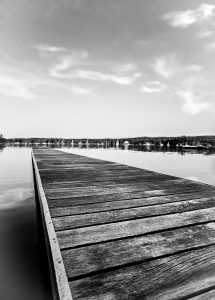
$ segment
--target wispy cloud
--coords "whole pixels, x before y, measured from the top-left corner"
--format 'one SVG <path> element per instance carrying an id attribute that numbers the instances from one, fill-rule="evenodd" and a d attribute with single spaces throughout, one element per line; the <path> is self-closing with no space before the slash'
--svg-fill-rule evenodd
<path id="1" fill-rule="evenodd" d="M 79 50 L 70 52 L 70 54 L 61 56 L 57 58 L 57 62 L 51 67 L 49 73 L 51 77 L 63 79 L 80 79 L 101 82 L 111 82 L 116 83 L 122 85 L 129 85 L 143 75 L 139 72 L 137 66 L 133 63 L 116 64 L 116 65 L 110 67 L 108 66 L 104 66 L 102 71 L 100 70 L 95 70 L 96 65 L 89 61 L 89 56 L 87 51 L 83 50 Z M 86 69 L 80 68 L 84 65 L 89 67 Z M 100 69 L 101 67 L 98 63 L 97 67 Z"/>
<path id="2" fill-rule="evenodd" d="M 46 44 L 39 44 L 32 47 L 41 52 L 54 53 L 64 52 L 68 50 L 67 49 L 63 47 L 58 47 Z"/>
<path id="3" fill-rule="evenodd" d="M 89 89 L 81 87 L 73 86 L 75 87 L 71 87 L 70 90 L 73 94 L 83 96 L 88 96 L 92 94 L 92 89 Z"/>
<path id="4" fill-rule="evenodd" d="M 184 71 L 190 71 L 196 73 L 200 72 L 203 68 L 203 66 L 201 65 L 195 64 L 191 64 L 193 65 L 189 65 L 185 67 L 184 66 Z"/>
<path id="5" fill-rule="evenodd" d="M 154 70 L 160 75 L 161 75 L 166 78 L 168 78 L 174 74 L 177 70 L 178 68 L 178 64 L 174 56 L 172 55 L 168 56 L 165 56 L 156 58 L 155 62 L 153 65 Z"/>
<path id="6" fill-rule="evenodd" d="M 111 69 L 116 72 L 119 73 L 128 73 L 137 71 L 138 69 L 137 65 L 134 63 L 123 63 L 125 64 L 114 65 Z"/>
<path id="7" fill-rule="evenodd" d="M 186 65 L 179 63 L 176 56 L 172 54 L 156 58 L 155 62 L 153 66 L 155 72 L 163 77 L 167 80 L 168 78 L 168 84 L 177 95 L 181 97 L 184 101 L 182 107 L 183 111 L 189 114 L 195 115 L 203 111 L 208 107 L 208 103 L 204 102 L 202 96 L 206 88 L 205 86 L 204 73 L 202 73 L 203 67 L 202 65 L 194 64 Z M 142 91 L 150 93 L 156 92 L 160 92 L 164 91 L 167 87 L 159 82 L 151 86 L 145 85 L 142 87 Z"/>
<path id="8" fill-rule="evenodd" d="M 185 11 L 175 11 L 169 12 L 163 15 L 161 18 L 169 23 L 170 26 L 177 27 L 186 28 L 193 24 L 198 23 L 200 23 L 207 20 L 207 21 L 211 19 L 211 18 L 215 16 L 215 5 L 211 4 L 202 3 L 198 8 L 193 10 L 189 9 Z"/>
<path id="9" fill-rule="evenodd" d="M 188 90 L 179 90 L 177 93 L 184 101 L 182 108 L 186 113 L 190 114 L 195 115 L 208 108 L 208 103 L 206 102 L 199 102 L 200 98 L 193 93 L 192 91 Z"/>
<path id="10" fill-rule="evenodd" d="M 151 81 L 149 82 L 148 82 L 144 85 L 141 87 L 140 91 L 146 93 L 160 93 L 167 89 L 167 86 L 164 84 L 158 81 Z"/>
<path id="11" fill-rule="evenodd" d="M 34 84 L 25 80 L 11 77 L 6 75 L 0 75 L 0 92 L 1 94 L 6 96 L 20 98 L 31 99 L 35 98 L 35 94 L 33 93 L 32 88 L 34 85 Z"/>
<path id="12" fill-rule="evenodd" d="M 135 73 L 129 76 L 118 76 L 114 74 L 110 74 L 96 71 L 84 70 L 78 70 L 72 75 L 74 79 L 75 78 L 85 79 L 95 81 L 105 82 L 107 81 L 116 83 L 122 85 L 128 85 L 132 84 L 135 80 L 141 76 L 141 74 L 139 73 Z"/>
<path id="13" fill-rule="evenodd" d="M 52 69 L 51 74 L 51 75 L 55 77 L 69 79 L 81 79 L 94 81 L 101 82 L 113 82 L 122 85 L 128 85 L 132 84 L 135 80 L 142 76 L 141 73 L 135 73 L 131 75 L 122 76 L 118 75 L 112 74 L 96 71 L 80 69 L 68 72 L 61 73 L 56 71 L 56 69 L 55 69 L 54 73 Z M 62 66 L 61 70 L 65 67 L 63 66 Z"/>
<path id="14" fill-rule="evenodd" d="M 211 42 L 213 43 L 209 43 L 206 45 L 206 49 L 210 51 L 214 51 L 215 49 L 215 42 Z"/>
<path id="15" fill-rule="evenodd" d="M 80 95 L 85 96 L 93 94 L 93 89 L 88 87 L 80 86 L 76 84 L 71 84 L 71 82 L 66 81 L 62 81 L 57 79 L 44 76 L 41 74 L 32 74 L 25 72 L 17 71 L 16 69 L 8 68 L 4 68 L 4 72 L 0 72 L 0 94 L 9 97 L 27 99 L 36 99 L 46 97 L 51 93 L 52 95 L 53 90 L 62 89 L 68 92 L 70 92 L 74 95 Z"/>
<path id="16" fill-rule="evenodd" d="M 186 66 L 181 65 L 176 58 L 177 57 L 173 54 L 169 54 L 171 55 L 168 55 L 156 58 L 154 63 L 152 66 L 156 73 L 164 77 L 164 78 L 168 78 L 178 73 L 195 72 L 193 73 L 201 71 L 203 68 L 202 66 L 197 64 L 193 64 Z"/>
<path id="17" fill-rule="evenodd" d="M 200 39 L 203 38 L 209 37 L 209 36 L 213 35 L 214 32 L 211 30 L 205 30 L 203 31 L 199 31 L 201 32 L 197 33 L 196 37 Z"/>
<path id="18" fill-rule="evenodd" d="M 54 77 L 62 77 L 66 76 L 66 72 L 70 71 L 73 67 L 81 64 L 85 64 L 88 57 L 88 52 L 85 50 L 80 50 L 76 51 L 70 51 L 70 53 L 59 57 L 57 59 L 57 63 L 54 64 L 50 70 L 50 75 Z"/>

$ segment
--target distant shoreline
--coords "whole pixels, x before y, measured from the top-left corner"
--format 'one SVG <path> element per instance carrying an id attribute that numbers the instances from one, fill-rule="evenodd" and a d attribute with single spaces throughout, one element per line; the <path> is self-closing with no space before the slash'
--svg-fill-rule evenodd
<path id="1" fill-rule="evenodd" d="M 105 146 L 109 146 L 111 147 L 124 145 L 125 143 L 135 145 L 144 146 L 150 146 L 179 147 L 183 146 L 202 147 L 215 147 L 215 135 L 206 135 L 192 136 L 188 136 L 182 135 L 184 136 L 160 137 L 145 137 L 123 138 L 6 138 L 2 137 L 0 140 L 0 143 L 4 144 L 27 145 L 86 145 L 95 144 Z"/>

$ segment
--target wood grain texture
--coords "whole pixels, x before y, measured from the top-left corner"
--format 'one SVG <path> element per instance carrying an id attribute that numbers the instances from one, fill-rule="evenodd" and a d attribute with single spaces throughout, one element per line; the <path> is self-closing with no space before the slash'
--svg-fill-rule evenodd
<path id="1" fill-rule="evenodd" d="M 83 205 L 99 203 L 103 203 L 119 201 L 123 200 L 131 200 L 130 203 L 136 200 L 140 203 L 149 202 L 149 204 L 155 204 L 178 201 L 183 200 L 188 200 L 201 198 L 212 197 L 215 195 L 215 193 L 213 190 L 212 192 L 203 190 L 198 191 L 195 189 L 188 189 L 186 193 L 186 189 L 182 189 L 180 190 L 175 190 L 173 194 L 169 190 L 164 191 L 156 190 L 146 192 L 132 193 L 123 193 L 119 194 L 117 193 L 113 194 L 99 195 L 78 197 L 74 197 L 54 199 L 49 199 L 49 207 L 51 208 L 69 206 Z M 124 201 L 121 203 L 125 203 Z M 116 203 L 112 204 L 115 205 Z"/>
<path id="2" fill-rule="evenodd" d="M 213 299 L 215 292 L 215 187 L 167 175 L 123 165 L 50 149 L 35 149 L 34 153 L 48 205 L 64 264 L 71 291 L 74 299 L 102 300 L 141 299 L 194 299 L 198 300 Z"/>
<path id="3" fill-rule="evenodd" d="M 112 240 L 144 234 L 152 232 L 170 229 L 203 222 L 215 221 L 215 207 L 211 208 L 188 212 L 178 213 L 154 217 L 149 218 L 145 218 L 106 224 L 83 227 L 75 229 L 71 229 L 63 231 L 58 231 L 57 234 L 58 239 L 61 249 L 65 248 L 83 245 L 86 244 L 102 242 Z"/>
<path id="4" fill-rule="evenodd" d="M 176 194 L 196 192 L 214 192 L 214 189 L 210 189 L 210 186 L 207 190 L 201 186 L 189 186 L 187 187 L 181 186 L 173 189 L 171 188 L 166 188 L 160 189 L 162 188 L 153 189 L 129 191 L 125 192 L 119 191 L 113 191 L 105 193 L 105 192 L 88 195 L 82 195 L 78 194 L 74 195 L 72 192 L 65 194 L 67 193 L 55 195 L 54 193 L 51 195 L 47 195 L 47 199 L 52 200 L 70 199 L 74 201 L 81 201 L 82 203 L 86 200 L 92 200 L 93 198 L 93 202 L 105 202 L 109 200 L 107 199 L 131 199 L 144 197 L 155 196 L 169 195 L 171 194 L 175 195 Z M 101 200 L 103 199 L 104 201 Z"/>
<path id="5" fill-rule="evenodd" d="M 163 182 L 156 184 L 157 183 L 151 184 L 147 183 L 133 184 L 125 184 L 107 185 L 84 187 L 86 186 L 79 187 L 75 187 L 71 188 L 71 187 L 53 190 L 47 190 L 45 186 L 44 188 L 46 193 L 48 197 L 58 197 L 59 194 L 61 196 L 59 197 L 71 196 L 69 195 L 77 196 L 77 195 L 81 196 L 108 194 L 117 193 L 138 192 L 138 191 L 159 190 L 167 189 L 170 191 L 174 192 L 174 190 L 183 186 L 186 189 L 195 187 L 196 183 L 194 184 L 186 181 L 178 180 L 177 181 Z"/>
<path id="6" fill-rule="evenodd" d="M 200 295 L 192 297 L 192 300 L 211 300 L 215 299 L 215 286 L 212 288 L 214 288 L 213 290 L 203 293 Z"/>
<path id="7" fill-rule="evenodd" d="M 79 248 L 63 250 L 62 253 L 67 274 L 70 279 L 77 276 L 117 267 L 134 263 L 147 261 L 165 255 L 169 255 L 177 252 L 208 245 L 215 243 L 215 222 L 199 225 L 151 234 L 120 240 L 113 241 L 106 243 L 95 244 Z"/>
<path id="8" fill-rule="evenodd" d="M 87 210 L 87 213 L 82 213 L 82 210 L 76 211 L 76 214 L 72 213 L 72 215 L 61 217 L 57 217 L 53 218 L 53 222 L 56 230 L 63 230 L 65 229 L 82 227 L 99 224 L 111 223 L 119 221 L 134 219 L 159 215 L 165 215 L 169 214 L 202 209 L 207 208 L 214 207 L 215 197 L 211 198 L 207 198 L 183 201 L 158 205 L 148 205 L 144 202 L 145 206 L 139 207 L 130 207 L 126 209 L 118 209 L 112 204 L 111 210 L 95 212 L 91 212 L 91 210 Z M 51 209 L 52 217 L 57 215 L 56 209 Z M 69 210 L 65 212 L 67 215 L 70 211 Z M 84 206 L 84 212 L 86 211 Z"/>
<path id="9" fill-rule="evenodd" d="M 215 246 L 207 246 L 209 247 L 175 255 L 128 267 L 112 271 L 70 282 L 70 286 L 73 292 L 75 299 L 101 300 L 106 299 L 122 300 L 127 299 L 149 299 L 158 300 L 181 299 L 185 297 L 214 285 L 215 285 Z"/>

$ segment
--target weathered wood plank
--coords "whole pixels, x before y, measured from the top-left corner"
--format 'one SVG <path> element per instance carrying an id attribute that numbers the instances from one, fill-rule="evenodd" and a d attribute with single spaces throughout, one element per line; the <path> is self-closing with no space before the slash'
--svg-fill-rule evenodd
<path id="1" fill-rule="evenodd" d="M 203 293 L 197 296 L 192 297 L 192 300 L 211 300 L 215 299 L 215 286 L 212 288 L 214 288 L 213 290 Z"/>
<path id="2" fill-rule="evenodd" d="M 70 185 L 71 186 L 74 184 L 83 184 L 83 182 L 88 185 L 93 184 L 99 182 L 106 182 L 115 183 L 120 182 L 124 183 L 134 181 L 148 181 L 167 180 L 174 179 L 174 177 L 172 176 L 153 174 L 155 175 L 149 174 L 140 174 L 128 175 L 126 171 L 123 176 L 121 172 L 117 175 L 118 174 L 106 175 L 107 176 L 93 178 L 88 174 L 80 176 L 73 177 L 68 181 L 65 180 L 65 178 L 61 179 L 60 178 L 50 182 L 46 183 L 46 186 L 52 188 L 50 187 L 63 186 L 61 187 Z M 46 176 L 48 175 L 47 173 Z"/>
<path id="3" fill-rule="evenodd" d="M 189 204 L 193 203 L 194 205 L 198 206 L 199 200 L 201 208 L 204 208 L 204 204 L 202 201 L 206 200 L 205 207 L 207 207 L 207 202 L 208 200 L 211 206 L 215 205 L 215 197 L 203 198 L 205 200 L 201 200 L 195 199 L 189 200 L 189 197 L 185 197 L 177 198 L 165 196 L 161 197 L 154 197 L 138 199 L 126 200 L 122 201 L 108 202 L 93 204 L 80 205 L 74 206 L 60 207 L 54 208 L 56 207 L 51 207 L 50 209 L 52 217 L 76 215 L 93 213 L 100 212 L 105 212 L 117 210 L 121 210 L 130 208 L 131 216 L 135 212 L 141 211 L 141 213 L 145 213 L 145 215 L 148 215 L 148 212 L 158 214 L 160 209 L 167 209 L 167 214 L 169 205 L 162 207 L 161 205 L 169 202 L 173 202 L 171 208 L 178 207 L 178 212 L 180 212 L 183 207 L 188 209 Z M 188 200 L 188 203 L 184 202 L 174 204 L 174 202 L 182 201 L 184 200 Z M 141 210 L 137 207 L 145 207 Z M 108 213 L 103 215 L 108 217 Z M 96 215 L 92 214 L 92 219 Z M 119 217 L 121 212 L 120 211 L 115 214 L 119 213 Z M 162 204 L 159 206 L 154 206 L 159 204 Z M 146 207 L 152 205 L 154 207 Z M 125 213 L 128 211 L 126 209 Z M 192 208 L 192 205 L 189 207 Z"/>
<path id="4" fill-rule="evenodd" d="M 186 297 L 209 287 L 215 284 L 215 246 L 210 246 L 205 248 L 163 258 L 125 268 L 119 269 L 101 274 L 70 282 L 70 286 L 73 292 L 75 299 L 86 299 L 90 300 L 97 299 L 101 300 L 106 299 L 122 300 L 127 299 L 147 299 L 160 300 L 179 299 Z"/>
<path id="5" fill-rule="evenodd" d="M 55 172 L 50 171 L 46 171 L 43 169 L 40 170 L 41 177 L 44 181 L 45 183 L 47 178 L 49 182 L 53 182 L 57 181 L 61 182 L 68 181 L 82 181 L 93 180 L 103 180 L 107 178 L 107 180 L 115 179 L 116 177 L 131 176 L 141 176 L 147 178 L 145 177 L 157 176 L 155 175 L 147 172 L 142 172 L 139 170 L 121 170 L 115 171 L 117 170 L 108 171 L 104 169 L 102 170 L 90 170 L 90 177 L 89 175 L 89 171 L 88 169 L 84 170 L 82 169 L 80 173 L 80 169 L 73 170 L 67 169 L 69 170 L 55 170 Z"/>
<path id="6" fill-rule="evenodd" d="M 108 202 L 108 199 L 112 199 L 113 197 L 116 199 L 128 199 L 144 197 L 165 195 L 176 194 L 178 194 L 196 192 L 214 192 L 215 190 L 210 188 L 206 190 L 205 188 L 200 186 L 190 187 L 185 188 L 187 187 L 180 186 L 180 187 L 172 189 L 171 188 L 159 189 L 153 189 L 137 191 L 129 191 L 125 192 L 115 191 L 104 193 L 106 192 L 87 195 L 82 195 L 78 194 L 68 193 L 61 195 L 62 194 L 57 195 L 53 194 L 51 195 L 47 195 L 48 200 L 63 199 L 73 199 L 75 200 L 80 199 L 78 200 L 85 199 L 106 199 Z"/>
<path id="7" fill-rule="evenodd" d="M 82 190 L 84 192 L 91 191 L 96 193 L 101 190 L 108 190 L 112 190 L 116 189 L 125 190 L 131 191 L 140 189 L 151 189 L 159 187 L 159 188 L 163 188 L 171 186 L 171 188 L 176 187 L 176 188 L 181 186 L 188 187 L 195 187 L 195 185 L 199 185 L 198 183 L 194 182 L 187 181 L 186 179 L 173 179 L 175 180 L 163 181 L 159 181 L 147 182 L 149 181 L 144 182 L 142 181 L 138 182 L 120 183 L 114 183 L 114 184 L 101 182 L 90 184 L 92 185 L 86 185 L 84 182 L 80 184 L 75 184 L 64 186 L 59 188 L 59 186 L 54 186 L 51 188 L 44 186 L 45 189 L 47 194 L 56 193 L 56 194 L 60 193 L 60 194 L 68 191 L 68 192 L 72 190 L 74 193 L 78 192 L 79 194 Z"/>
<path id="8" fill-rule="evenodd" d="M 215 243 L 215 223 L 208 223 L 202 225 L 190 226 L 183 228 L 174 230 L 166 231 L 160 233 L 150 234 L 134 238 L 131 238 L 104 243 L 91 245 L 85 247 L 63 250 L 62 254 L 67 274 L 70 279 L 78 276 L 109 269 L 125 265 L 130 265 L 134 263 L 147 261 L 151 259 L 198 247 L 210 245 Z"/>
<path id="9" fill-rule="evenodd" d="M 58 207 L 82 205 L 101 203 L 114 202 L 114 205 L 118 202 L 122 201 L 122 208 L 125 205 L 124 200 L 128 200 L 131 203 L 136 200 L 137 200 L 134 206 L 142 206 L 144 202 L 148 202 L 148 204 L 151 204 L 171 202 L 183 200 L 188 200 L 202 198 L 211 197 L 215 196 L 215 191 L 209 191 L 201 190 L 197 191 L 196 189 L 179 189 L 173 193 L 167 190 L 164 191 L 156 190 L 134 193 L 121 193 L 98 195 L 78 197 L 70 197 L 66 198 L 52 199 L 48 198 L 50 208 Z"/>
<path id="10" fill-rule="evenodd" d="M 75 197 L 79 196 L 80 197 L 96 195 L 101 195 L 117 193 L 125 193 L 148 192 L 148 194 L 152 194 L 154 190 L 156 192 L 155 193 L 167 191 L 170 193 L 174 193 L 178 190 L 182 191 L 184 190 L 195 189 L 195 187 L 192 183 L 188 183 L 183 185 L 178 184 L 174 186 L 167 186 L 169 185 L 163 186 L 162 185 L 152 186 L 142 187 L 144 186 L 138 187 L 127 186 L 123 187 L 118 186 L 105 188 L 99 187 L 101 188 L 79 188 L 69 189 L 66 191 L 60 191 L 46 192 L 47 197 L 52 199 L 61 198 L 71 197 Z M 198 190 L 201 190 L 200 186 Z"/>
<path id="11" fill-rule="evenodd" d="M 215 207 L 211 208 L 203 209 L 195 211 L 179 213 L 161 216 L 139 219 L 107 224 L 97 225 L 87 227 L 83 227 L 75 229 L 71 229 L 63 231 L 58 231 L 57 235 L 61 249 L 71 247 L 111 240 L 140 235 L 151 232 L 165 230 L 173 228 L 182 227 L 188 225 L 195 224 L 212 221 L 215 221 Z"/>
<path id="12" fill-rule="evenodd" d="M 150 175 L 126 175 L 127 173 L 123 176 L 120 174 L 121 175 L 103 176 L 101 179 L 100 177 L 94 178 L 88 176 L 90 175 L 83 177 L 76 177 L 72 179 L 74 180 L 66 181 L 64 178 L 64 181 L 57 181 L 45 183 L 46 187 L 46 188 L 67 187 L 82 186 L 84 185 L 89 186 L 93 186 L 101 184 L 122 184 L 134 182 L 158 182 L 163 181 L 176 180 L 176 178 L 172 176 L 158 175 L 160 174 Z"/>
<path id="13" fill-rule="evenodd" d="M 140 218 L 153 216 L 164 215 L 174 213 L 178 213 L 188 211 L 198 210 L 198 209 L 214 207 L 215 205 L 215 197 L 213 198 L 207 198 L 177 202 L 158 205 L 152 205 L 140 207 L 121 209 L 116 210 L 115 206 L 113 204 L 111 210 L 107 211 L 98 212 L 94 213 L 95 212 L 81 214 L 81 211 L 77 212 L 76 211 L 77 215 L 68 216 L 62 217 L 56 217 L 52 219 L 54 224 L 55 230 L 63 230 L 65 229 L 82 227 L 92 225 L 102 224 L 120 221 Z M 51 209 L 52 217 L 57 215 L 56 209 Z"/>

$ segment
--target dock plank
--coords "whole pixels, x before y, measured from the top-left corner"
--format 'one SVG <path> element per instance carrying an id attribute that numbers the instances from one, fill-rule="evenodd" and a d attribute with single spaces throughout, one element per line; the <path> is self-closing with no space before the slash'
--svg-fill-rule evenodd
<path id="1" fill-rule="evenodd" d="M 145 216 L 163 214 L 168 214 L 172 212 L 178 212 L 200 208 L 213 207 L 215 201 L 215 197 L 209 198 L 203 198 L 190 200 L 186 199 L 186 200 L 181 199 L 177 201 L 176 200 L 171 202 L 171 198 L 166 197 L 162 197 L 155 203 L 156 199 L 152 198 L 139 199 L 119 201 L 115 202 L 107 202 L 99 204 L 90 204 L 64 207 L 50 208 L 53 217 L 64 216 L 72 216 L 79 215 L 79 218 L 84 218 L 84 216 L 80 216 L 82 213 L 87 219 L 87 214 L 91 214 L 89 216 L 92 220 L 97 218 L 98 220 L 102 218 L 108 222 L 115 217 L 115 219 L 119 218 L 119 220 L 130 217 L 133 218 L 135 217 L 138 218 L 141 216 Z"/>
<path id="2" fill-rule="evenodd" d="M 147 233 L 181 227 L 192 224 L 213 221 L 215 221 L 215 207 L 211 207 L 213 208 L 201 209 L 196 211 L 192 211 L 159 216 L 155 217 L 138 219 L 105 224 L 78 228 L 74 229 L 70 229 L 62 231 L 58 231 L 57 234 L 58 239 L 61 249 L 65 248 L 77 246 L 86 244 L 102 242 L 103 241 L 118 239 L 128 237 L 140 235 Z"/>
<path id="3" fill-rule="evenodd" d="M 148 261 L 148 260 L 166 255 L 170 255 L 180 251 L 192 249 L 213 244 L 215 243 L 215 222 L 191 226 L 183 228 L 130 238 L 113 241 L 105 243 L 95 244 L 84 247 L 67 249 L 62 251 L 62 254 L 69 279 L 89 273 L 94 273 L 98 271 L 110 269 L 119 266 L 130 265 L 133 263 Z"/>
<path id="4" fill-rule="evenodd" d="M 153 216 L 165 215 L 169 214 L 202 209 L 213 207 L 215 202 L 215 197 L 212 198 L 207 198 L 191 200 L 187 200 L 178 202 L 156 205 L 137 207 L 124 209 L 124 208 L 116 210 L 115 206 L 111 206 L 112 209 L 108 211 L 91 212 L 84 213 L 80 210 L 81 211 L 76 211 L 76 215 L 74 212 L 69 216 L 67 215 L 63 217 L 56 217 L 58 214 L 55 209 L 50 209 L 53 217 L 53 222 L 56 230 L 61 230 L 71 228 L 75 228 L 82 227 L 99 224 L 111 223 L 119 221 L 134 219 Z"/>
<path id="5" fill-rule="evenodd" d="M 207 197 L 214 197 L 214 191 L 209 191 L 193 189 L 184 190 L 177 190 L 173 193 L 167 190 L 165 191 L 158 190 L 148 191 L 136 193 L 119 193 L 100 195 L 77 197 L 60 198 L 56 199 L 49 198 L 49 207 L 62 207 L 66 206 L 67 207 L 72 206 L 92 204 L 103 203 L 114 202 L 113 205 L 118 205 L 115 202 L 122 203 L 122 205 L 127 204 L 123 201 L 127 200 L 131 205 L 135 200 L 134 206 L 142 206 L 144 202 L 151 204 L 157 204 L 162 203 L 173 202 L 182 200 L 186 200 L 197 199 Z"/>
<path id="6" fill-rule="evenodd" d="M 215 284 L 215 246 L 208 246 L 208 247 L 164 258 L 124 268 L 77 280 L 71 281 L 70 286 L 75 299 L 102 299 L 114 299 L 118 300 L 131 299 L 149 299 L 158 300 L 181 299 L 187 296 L 207 288 Z"/>
<path id="7" fill-rule="evenodd" d="M 146 299 L 194 299 L 198 300 L 212 299 L 215 294 L 215 187 L 205 184 L 120 164 L 63 152 L 55 149 L 34 149 L 34 156 L 38 169 L 49 210 L 73 299 L 103 300 Z M 68 300 L 64 298 L 59 300 Z"/>

